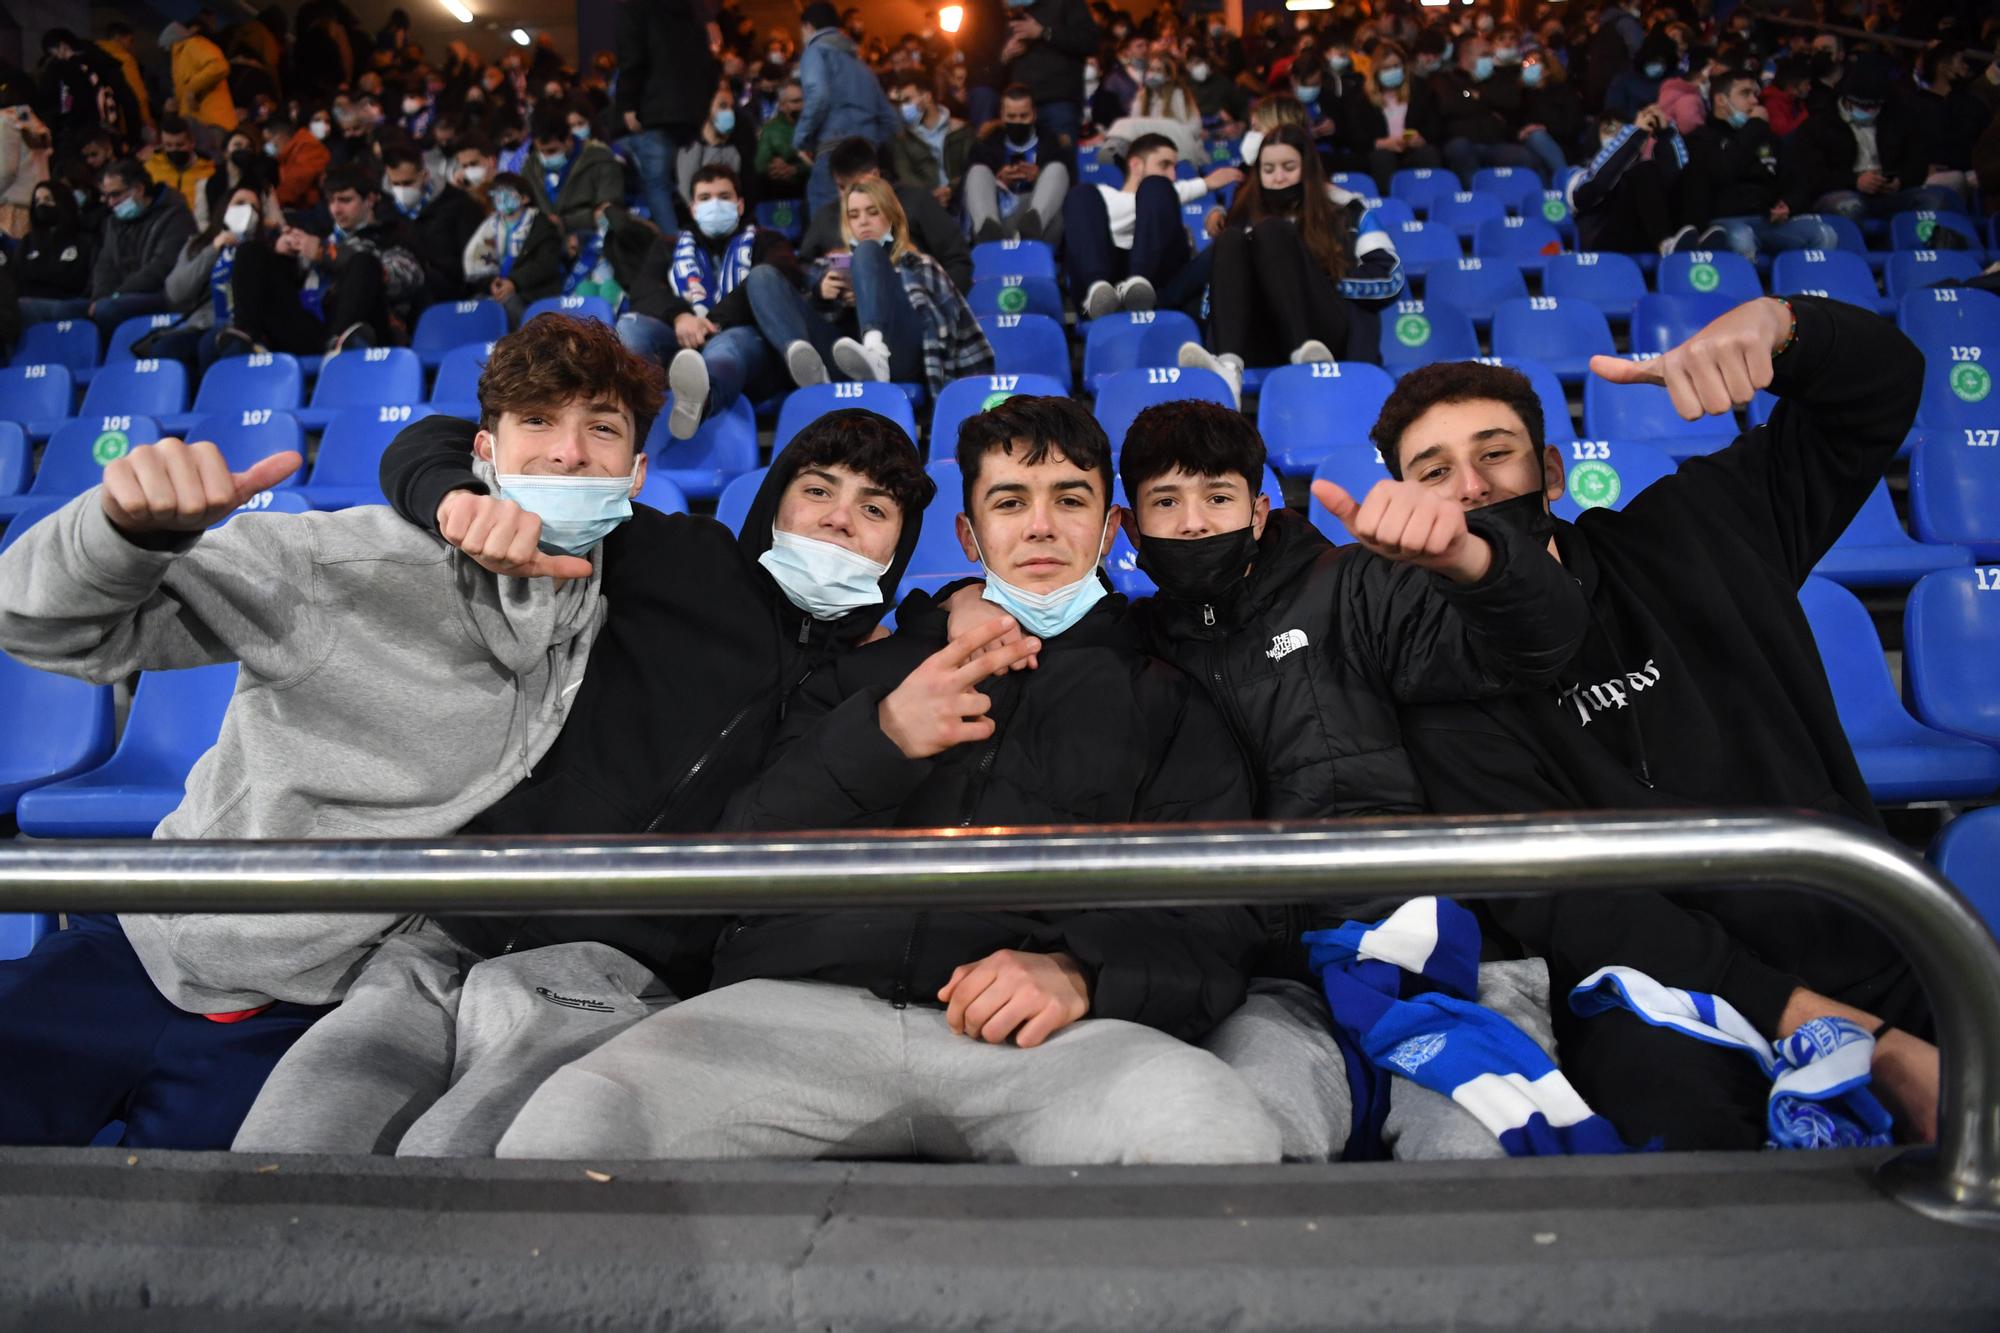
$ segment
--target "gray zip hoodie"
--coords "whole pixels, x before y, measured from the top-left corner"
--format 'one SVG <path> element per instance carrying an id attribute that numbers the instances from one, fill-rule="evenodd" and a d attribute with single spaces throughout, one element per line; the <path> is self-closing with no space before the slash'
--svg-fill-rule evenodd
<path id="1" fill-rule="evenodd" d="M 498 577 L 381 505 L 302 515 L 247 515 L 159 551 L 134 544 L 109 523 L 95 487 L 28 531 L 0 557 L 0 647 L 31 666 L 103 683 L 146 671 L 236 661 L 240 674 L 218 738 L 189 774 L 185 798 L 154 836 L 189 839 L 408 838 L 448 835 L 526 776 L 560 731 L 605 611 L 598 575 L 567 583 Z M 335 1002 L 376 943 L 420 921 L 386 914 L 126 914 L 120 921 L 153 982 L 172 1003 L 194 1013 L 233 1012 L 280 1000 L 312 1005 Z"/>

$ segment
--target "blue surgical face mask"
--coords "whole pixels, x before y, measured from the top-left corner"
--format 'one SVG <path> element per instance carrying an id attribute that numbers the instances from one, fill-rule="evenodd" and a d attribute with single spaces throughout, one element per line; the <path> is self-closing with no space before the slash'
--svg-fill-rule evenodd
<path id="1" fill-rule="evenodd" d="M 1658 62 L 1649 62 L 1643 66 L 1643 72 L 1647 78 L 1658 79 L 1665 73 L 1665 66 Z"/>
<path id="2" fill-rule="evenodd" d="M 986 560 L 975 536 L 975 548 L 985 569 L 985 588 L 983 599 L 994 603 L 1009 613 L 1026 633 L 1046 641 L 1073 627 L 1107 592 L 1095 560 L 1080 580 L 1045 592 L 1035 592 L 1012 585 L 995 574 Z M 1109 521 L 1108 513 L 1105 526 L 1100 533 L 1097 550 L 1101 552 Z"/>
<path id="3" fill-rule="evenodd" d="M 1733 128 L 1741 129 L 1751 117 L 1748 112 L 1733 110 L 1726 117 L 1727 123 Z"/>
<path id="4" fill-rule="evenodd" d="M 541 546 L 545 551 L 580 557 L 596 547 L 609 533 L 632 517 L 631 490 L 638 469 L 635 461 L 633 474 L 623 477 L 556 476 L 533 474 L 498 474 L 497 479 L 501 495 L 541 517 Z"/>
<path id="5" fill-rule="evenodd" d="M 120 201 L 113 210 L 113 216 L 122 221 L 129 221 L 139 216 L 142 210 L 142 204 L 135 198 L 127 198 Z"/>
<path id="6" fill-rule="evenodd" d="M 512 216 L 521 210 L 523 201 L 518 192 L 509 188 L 501 188 L 491 192 L 491 201 L 497 213 L 503 217 Z"/>
<path id="7" fill-rule="evenodd" d="M 1405 76 L 1404 69 L 1399 66 L 1382 70 L 1377 73 L 1377 81 L 1380 87 L 1393 90 L 1402 86 Z"/>
<path id="8" fill-rule="evenodd" d="M 1527 87 L 1536 87 L 1542 82 L 1544 74 L 1544 66 L 1538 63 L 1522 66 L 1520 75 L 1523 85 Z"/>
<path id="9" fill-rule="evenodd" d="M 834 620 L 855 609 L 883 604 L 884 597 L 879 583 L 890 568 L 839 545 L 772 528 L 772 545 L 758 559 L 793 604 L 819 620 Z"/>
<path id="10" fill-rule="evenodd" d="M 1313 106 L 1318 101 L 1321 90 L 1319 85 L 1299 85 L 1294 88 L 1295 95 L 1300 102 L 1308 106 Z"/>
<path id="11" fill-rule="evenodd" d="M 1489 56 L 1482 55 L 1475 58 L 1472 76 L 1476 82 L 1484 82 L 1492 76 L 1494 65 L 1493 59 Z"/>
<path id="12" fill-rule="evenodd" d="M 734 108 L 730 107 L 721 109 L 715 112 L 712 117 L 715 129 L 718 133 L 726 136 L 732 132 L 736 123 L 736 114 Z"/>
<path id="13" fill-rule="evenodd" d="M 1330 71 L 1337 74 L 1346 72 L 1351 66 L 1351 59 L 1346 55 L 1334 53 L 1327 56 L 1326 65 Z"/>
<path id="14" fill-rule="evenodd" d="M 692 210 L 695 221 L 702 233 L 712 238 L 721 238 L 734 232 L 740 220 L 741 212 L 739 205 L 733 201 L 719 198 L 712 198 L 696 202 Z"/>
<path id="15" fill-rule="evenodd" d="M 918 124 L 922 117 L 922 108 L 911 100 L 899 104 L 899 113 L 907 125 L 914 126 Z"/>
<path id="16" fill-rule="evenodd" d="M 1846 113 L 1851 123 L 1864 126 L 1871 125 L 1875 122 L 1879 114 L 1879 108 L 1865 108 L 1851 104 L 1845 104 Z"/>
<path id="17" fill-rule="evenodd" d="M 559 152 L 554 154 L 542 153 L 538 155 L 540 163 L 545 169 L 552 171 L 559 171 L 568 163 L 568 154 Z"/>

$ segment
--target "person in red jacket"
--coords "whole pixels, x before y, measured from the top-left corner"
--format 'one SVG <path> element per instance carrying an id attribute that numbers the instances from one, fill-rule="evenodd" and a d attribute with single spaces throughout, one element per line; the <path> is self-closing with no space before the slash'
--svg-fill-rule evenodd
<path id="1" fill-rule="evenodd" d="M 282 115 L 273 116 L 264 126 L 265 151 L 278 162 L 279 180 L 277 196 L 281 205 L 289 210 L 313 207 L 319 200 L 319 181 L 332 159 L 322 140 L 331 130 L 331 117 L 324 109 L 315 109 L 309 114 L 307 124 L 295 127 Z"/>

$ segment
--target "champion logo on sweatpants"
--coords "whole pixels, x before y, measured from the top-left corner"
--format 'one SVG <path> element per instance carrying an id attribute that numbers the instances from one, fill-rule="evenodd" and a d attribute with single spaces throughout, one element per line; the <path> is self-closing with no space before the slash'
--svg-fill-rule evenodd
<path id="1" fill-rule="evenodd" d="M 561 994 L 546 987 L 537 986 L 534 992 L 551 1003 L 567 1007 L 601 1013 L 615 1012 L 614 1006 L 601 1000 L 572 997 Z"/>
<path id="2" fill-rule="evenodd" d="M 1290 629 L 1274 637 L 1271 645 L 1267 652 L 1267 657 L 1274 661 L 1280 660 L 1291 653 L 1308 646 L 1308 638 L 1304 630 Z"/>

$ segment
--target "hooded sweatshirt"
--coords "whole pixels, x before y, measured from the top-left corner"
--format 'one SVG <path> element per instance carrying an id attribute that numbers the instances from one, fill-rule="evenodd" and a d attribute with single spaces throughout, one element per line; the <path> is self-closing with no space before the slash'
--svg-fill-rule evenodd
<path id="1" fill-rule="evenodd" d="M 774 460 L 738 537 L 710 518 L 664 514 L 642 505 L 600 545 L 605 594 L 611 609 L 563 733 L 525 782 L 462 826 L 466 834 L 617 834 L 713 831 L 731 792 L 763 770 L 768 745 L 796 691 L 833 660 L 871 633 L 887 610 L 917 542 L 922 511 L 907 513 L 894 559 L 882 579 L 883 603 L 819 622 L 792 604 L 760 564 L 782 496 L 805 454 L 795 442 Z M 462 945 L 485 956 L 581 939 L 611 944 L 655 969 L 682 996 L 704 986 L 713 925 L 675 916 L 446 917 L 441 923 Z M 436 416 L 408 426 L 385 453 L 380 481 L 401 515 L 430 531 L 440 502 L 452 489 L 486 489 L 465 465 L 476 423 Z"/>
<path id="2" fill-rule="evenodd" d="M 31 666 L 106 684 L 138 672 L 237 662 L 238 681 L 215 744 L 192 767 L 183 800 L 154 833 L 168 839 L 411 838 L 447 834 L 530 773 L 560 730 L 603 616 L 599 575 L 565 584 L 500 578 L 379 506 L 303 515 L 245 515 L 216 530 L 152 547 L 130 540 L 113 527 L 94 487 L 28 531 L 0 557 L 0 647 Z M 126 935 L 161 994 L 190 1013 L 232 1013 L 280 1000 L 313 1006 L 337 1001 L 360 963 L 381 939 L 416 920 L 387 914 L 197 914 L 121 916 Z"/>

